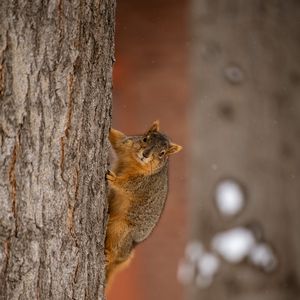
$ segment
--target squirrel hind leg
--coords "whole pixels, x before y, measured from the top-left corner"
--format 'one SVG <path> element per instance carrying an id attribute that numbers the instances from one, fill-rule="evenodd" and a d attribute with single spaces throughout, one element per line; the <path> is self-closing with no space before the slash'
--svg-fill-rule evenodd
<path id="1" fill-rule="evenodd" d="M 107 265 L 106 270 L 106 292 L 109 291 L 110 288 L 114 279 L 117 274 L 118 273 L 128 267 L 134 255 L 134 251 L 133 250 L 127 258 L 120 261 L 114 262 L 112 263 Z"/>

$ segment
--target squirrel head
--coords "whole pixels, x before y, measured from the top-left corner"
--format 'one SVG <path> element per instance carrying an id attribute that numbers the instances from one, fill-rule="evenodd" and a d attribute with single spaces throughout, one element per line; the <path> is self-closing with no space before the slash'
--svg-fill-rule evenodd
<path id="1" fill-rule="evenodd" d="M 128 141 L 131 142 L 132 148 L 130 148 L 135 150 L 132 152 L 133 156 L 137 163 L 144 169 L 146 173 L 156 173 L 165 165 L 168 160 L 169 156 L 178 152 L 183 148 L 176 144 L 171 142 L 169 138 L 164 134 L 159 131 L 159 122 L 157 119 L 152 125 L 143 135 L 139 136 L 128 137 Z"/>

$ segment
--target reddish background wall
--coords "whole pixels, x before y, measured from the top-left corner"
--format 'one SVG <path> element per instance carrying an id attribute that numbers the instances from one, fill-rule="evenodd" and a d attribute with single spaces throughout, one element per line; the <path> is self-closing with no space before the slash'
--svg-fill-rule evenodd
<path id="1" fill-rule="evenodd" d="M 150 300 L 183 299 L 182 289 L 177 281 L 176 276 L 178 261 L 182 255 L 186 239 L 186 212 L 187 202 L 185 161 L 187 150 L 187 111 L 188 103 L 187 68 L 187 1 L 151 1 L 127 0 L 118 2 L 117 13 L 116 44 L 116 62 L 114 72 L 113 126 L 129 134 L 141 133 L 149 127 L 154 120 L 159 119 L 161 123 L 161 130 L 165 132 L 176 142 L 184 146 L 184 150 L 172 158 L 170 168 L 170 191 L 165 211 L 159 225 L 149 239 L 137 247 L 135 257 L 129 268 L 125 270 L 117 276 L 108 295 L 108 300 Z"/>

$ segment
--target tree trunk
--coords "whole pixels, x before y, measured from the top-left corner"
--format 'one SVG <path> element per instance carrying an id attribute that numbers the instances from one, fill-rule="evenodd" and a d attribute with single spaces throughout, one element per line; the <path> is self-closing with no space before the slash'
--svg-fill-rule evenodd
<path id="1" fill-rule="evenodd" d="M 0 94 L 1 98 L 0 119 L 0 299 L 103 299 L 104 269 L 104 243 L 106 220 L 106 192 L 105 175 L 107 167 L 108 149 L 107 135 L 111 119 L 111 88 L 114 45 L 114 22 L 115 0 L 86 1 L 15 1 L 3 0 L 0 5 Z"/>
<path id="2" fill-rule="evenodd" d="M 299 1 L 282 1 L 194 0 L 192 10 L 192 26 L 193 38 L 192 51 L 194 98 L 194 104 L 191 112 L 193 117 L 192 127 L 194 146 L 191 163 L 191 185 L 193 204 L 191 213 L 193 217 L 192 238 L 200 240 L 204 243 L 207 249 L 211 249 L 213 239 L 217 233 L 239 225 L 254 229 L 257 238 L 267 242 L 274 251 L 277 262 L 274 272 L 265 272 L 254 266 L 246 259 L 238 264 L 231 264 L 221 258 L 221 266 L 215 279 L 208 288 L 192 288 L 188 299 L 223 300 L 300 299 L 300 262 L 298 258 L 300 249 L 300 217 L 299 186 L 300 170 L 300 104 L 299 100 L 300 72 L 300 29 L 299 25 L 300 11 Z M 216 208 L 215 199 L 215 190 L 218 182 L 225 178 L 231 178 L 241 186 L 246 198 L 246 206 L 237 216 L 227 217 L 221 215 Z"/>

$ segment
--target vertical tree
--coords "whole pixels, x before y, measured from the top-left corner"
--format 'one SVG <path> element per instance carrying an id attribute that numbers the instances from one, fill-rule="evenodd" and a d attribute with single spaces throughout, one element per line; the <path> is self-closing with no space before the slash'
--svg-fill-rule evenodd
<path id="1" fill-rule="evenodd" d="M 106 193 L 105 176 L 108 149 L 107 136 L 111 115 L 111 79 L 114 47 L 114 0 L 84 1 L 13 1 L 5 0 L 0 2 L 0 182 L 0 299 L 103 299 L 104 261 L 103 251 L 106 220 Z"/>
<path id="2" fill-rule="evenodd" d="M 193 181 L 191 185 L 193 202 L 192 209 L 193 222 L 192 229 L 192 238 L 201 240 L 209 248 L 216 233 L 235 226 L 254 226 L 260 238 L 266 239 L 274 250 L 278 264 L 276 269 L 269 273 L 262 271 L 245 261 L 239 264 L 231 264 L 222 260 L 221 267 L 213 283 L 206 289 L 194 288 L 188 299 L 224 300 L 269 299 L 299 299 L 300 272 L 299 253 L 300 246 L 299 221 L 300 204 L 299 200 L 300 156 L 300 104 L 299 100 L 300 90 L 300 5 L 298 1 L 243 1 L 231 0 L 223 1 L 193 0 L 192 5 L 192 49 L 194 100 L 192 115 L 193 137 L 194 145 L 191 168 Z M 223 216 L 217 211 L 214 199 L 215 189 L 219 180 L 230 177 L 244 187 L 246 198 L 246 205 L 239 215 L 228 218 Z"/>

